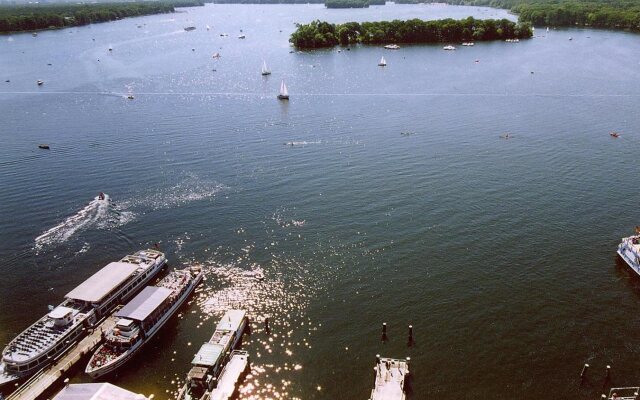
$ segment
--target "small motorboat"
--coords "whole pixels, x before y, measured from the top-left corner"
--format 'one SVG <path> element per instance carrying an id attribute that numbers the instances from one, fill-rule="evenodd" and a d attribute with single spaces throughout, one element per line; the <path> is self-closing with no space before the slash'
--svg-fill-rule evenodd
<path id="1" fill-rule="evenodd" d="M 98 198 L 98 200 L 105 200 L 105 194 L 102 192 L 100 192 Z"/>
<path id="2" fill-rule="evenodd" d="M 220 53 L 217 52 L 213 54 L 212 57 L 212 58 L 216 59 L 214 58 L 219 58 L 221 57 Z"/>
<path id="3" fill-rule="evenodd" d="M 456 50 L 456 48 L 455 47 L 451 45 L 448 45 L 443 47 L 443 50 L 451 51 L 452 50 Z"/>
<path id="4" fill-rule="evenodd" d="M 127 97 L 127 99 L 132 100 L 134 99 L 134 96 L 131 94 L 130 93 Z"/>
<path id="5" fill-rule="evenodd" d="M 188 31 L 192 31 L 196 29 L 196 27 L 194 26 L 188 26 L 190 27 L 185 27 L 184 30 L 188 32 Z"/>
<path id="6" fill-rule="evenodd" d="M 385 49 L 396 50 L 400 49 L 400 46 L 396 44 L 388 44 L 390 45 L 385 45 L 384 47 Z"/>
<path id="7" fill-rule="evenodd" d="M 39 146 L 38 144 L 38 148 L 42 149 L 46 149 L 49 150 L 50 148 L 51 147 L 47 144 L 40 144 Z"/>
<path id="8" fill-rule="evenodd" d="M 39 34 L 35 32 L 33 33 L 32 34 L 33 37 L 37 37 L 38 35 Z"/>
<path id="9" fill-rule="evenodd" d="M 243 34 L 242 34 L 238 36 L 238 39 L 244 39 L 247 37 Z"/>
<path id="10" fill-rule="evenodd" d="M 38 86 L 39 86 L 43 85 L 44 81 L 42 80 L 37 80 L 36 82 Z"/>
<path id="11" fill-rule="evenodd" d="M 620 134 L 617 132 L 611 132 L 609 133 L 611 137 L 616 138 L 620 137 Z"/>

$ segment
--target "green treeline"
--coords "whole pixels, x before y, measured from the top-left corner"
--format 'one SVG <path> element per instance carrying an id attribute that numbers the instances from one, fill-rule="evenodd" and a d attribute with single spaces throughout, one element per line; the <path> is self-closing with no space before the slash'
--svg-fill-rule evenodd
<path id="1" fill-rule="evenodd" d="M 0 6 L 0 32 L 29 31 L 77 26 L 100 22 L 112 21 L 128 17 L 165 13 L 171 13 L 175 11 L 174 7 L 201 6 L 205 4 L 200 0 L 178 0 L 165 2 L 157 1 L 117 3 L 73 4 L 32 5 L 18 6 Z"/>
<path id="2" fill-rule="evenodd" d="M 441 0 L 449 4 L 460 5 L 487 6 L 508 9 L 519 15 L 519 21 L 531 23 L 540 26 L 575 26 L 630 30 L 640 32 L 640 2 L 636 0 Z M 424 0 L 396 0 L 397 3 L 420 3 Z"/>
<path id="3" fill-rule="evenodd" d="M 333 24 L 316 20 L 308 24 L 297 24 L 297 30 L 290 36 L 290 42 L 300 48 L 317 48 L 334 46 L 338 44 L 345 45 L 360 43 L 367 44 L 455 42 L 501 40 L 519 38 L 529 38 L 533 35 L 529 23 L 517 24 L 506 19 L 496 20 L 480 20 L 470 17 L 462 20 L 445 19 L 441 20 L 426 21 L 415 19 L 404 21 L 398 20 L 378 22 L 350 22 L 342 24 Z"/>
<path id="4" fill-rule="evenodd" d="M 386 0 L 326 0 L 324 5 L 328 8 L 367 8 L 371 5 L 384 5 Z"/>

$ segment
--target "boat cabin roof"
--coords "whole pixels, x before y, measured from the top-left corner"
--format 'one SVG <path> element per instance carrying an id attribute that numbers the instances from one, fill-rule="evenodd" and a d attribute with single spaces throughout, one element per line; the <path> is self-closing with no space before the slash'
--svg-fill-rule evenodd
<path id="1" fill-rule="evenodd" d="M 140 267 L 136 264 L 120 262 L 111 262 L 82 283 L 66 295 L 66 298 L 79 300 L 94 303 L 99 302 L 112 292 L 125 281 Z"/>
<path id="2" fill-rule="evenodd" d="M 221 357 L 223 351 L 223 347 L 217 344 L 205 343 L 201 347 L 197 354 L 193 357 L 192 364 L 194 365 L 211 367 L 215 365 Z"/>
<path id="3" fill-rule="evenodd" d="M 141 292 L 124 306 L 121 310 L 116 313 L 117 317 L 130 319 L 136 321 L 143 321 L 159 307 L 172 294 L 172 290 L 162 287 L 149 286 L 144 288 Z"/>
<path id="4" fill-rule="evenodd" d="M 247 367 L 248 363 L 248 353 L 243 351 L 234 351 L 232 354 L 230 359 L 221 373 L 218 382 L 217 386 L 212 392 L 210 398 L 212 400 L 228 400 L 233 394 L 236 388 L 236 385 L 240 377 Z"/>
<path id="5" fill-rule="evenodd" d="M 59 306 L 54 309 L 48 314 L 48 317 L 54 319 L 61 319 L 69 315 L 69 314 L 73 314 L 75 310 L 71 308 L 63 306 Z"/>
<path id="6" fill-rule="evenodd" d="M 188 374 L 188 378 L 191 379 L 200 380 L 204 380 L 207 374 L 207 368 L 203 367 L 193 366 L 195 367 L 192 367 Z"/>
<path id="7" fill-rule="evenodd" d="M 216 330 L 220 330 L 237 331 L 240 327 L 246 315 L 246 311 L 242 310 L 228 310 L 223 317 L 216 326 Z"/>
<path id="8" fill-rule="evenodd" d="M 82 384 L 71 384 L 66 387 L 55 396 L 52 400 L 145 400 L 148 398 L 143 395 L 134 393 L 109 383 L 86 383 Z"/>
<path id="9" fill-rule="evenodd" d="M 129 319 L 123 318 L 121 318 L 117 321 L 116 326 L 121 327 L 130 327 L 133 323 L 134 321 Z"/>

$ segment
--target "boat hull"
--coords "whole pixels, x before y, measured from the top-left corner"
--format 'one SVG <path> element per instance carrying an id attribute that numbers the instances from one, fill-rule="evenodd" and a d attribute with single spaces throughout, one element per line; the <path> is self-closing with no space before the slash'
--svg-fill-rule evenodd
<path id="1" fill-rule="evenodd" d="M 634 256 L 626 247 L 621 245 L 618 249 L 617 253 L 622 260 L 636 273 L 636 275 L 640 276 L 640 264 L 634 260 Z"/>
<path id="2" fill-rule="evenodd" d="M 276 97 L 280 100 L 289 100 L 289 96 L 287 95 L 279 95 Z"/>

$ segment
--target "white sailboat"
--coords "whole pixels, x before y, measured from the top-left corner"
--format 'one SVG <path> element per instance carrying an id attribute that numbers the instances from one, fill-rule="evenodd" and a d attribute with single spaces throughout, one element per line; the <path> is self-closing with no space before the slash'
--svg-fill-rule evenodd
<path id="1" fill-rule="evenodd" d="M 270 75 L 271 73 L 267 66 L 266 61 L 263 61 L 262 70 L 261 68 L 261 73 L 263 76 Z"/>
<path id="2" fill-rule="evenodd" d="M 289 98 L 289 96 L 287 88 L 285 83 L 283 79 L 281 83 L 279 95 L 276 97 L 280 100 L 288 100 Z"/>
<path id="3" fill-rule="evenodd" d="M 378 66 L 383 66 L 383 67 L 387 65 L 386 61 L 383 56 L 382 56 L 378 64 Z"/>

